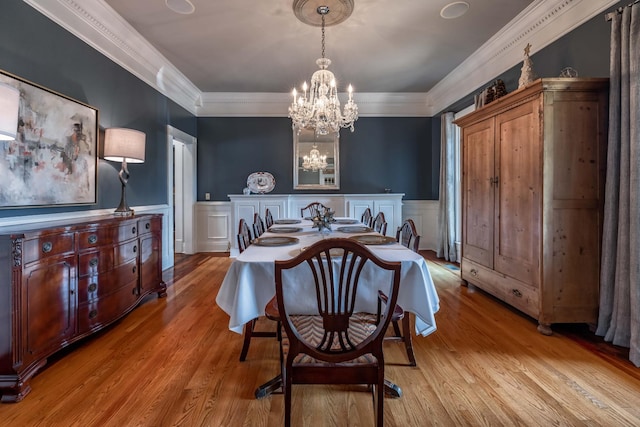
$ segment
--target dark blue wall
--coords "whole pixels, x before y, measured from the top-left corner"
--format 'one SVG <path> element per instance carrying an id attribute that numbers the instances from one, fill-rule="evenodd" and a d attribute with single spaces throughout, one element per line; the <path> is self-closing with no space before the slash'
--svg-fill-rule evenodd
<path id="1" fill-rule="evenodd" d="M 146 163 L 130 165 L 131 177 L 127 192 L 129 205 L 167 204 L 166 171 L 166 124 L 198 137 L 198 200 L 204 200 L 204 192 L 212 193 L 212 200 L 227 200 L 227 194 L 239 194 L 246 185 L 246 178 L 253 171 L 269 171 L 276 177 L 276 193 L 292 193 L 292 136 L 289 118 L 197 118 L 60 27 L 20 0 L 2 0 L 0 15 L 0 68 L 28 80 L 96 107 L 99 111 L 100 127 L 131 127 L 147 133 Z M 440 122 L 438 113 L 434 118 L 382 118 L 364 117 L 357 120 L 355 134 L 343 129 L 340 142 L 341 186 L 340 193 L 375 193 L 387 188 L 406 194 L 405 199 L 438 199 Z M 556 77 L 562 68 L 572 66 L 584 77 L 608 77 L 609 39 L 610 26 L 602 14 L 532 56 L 534 70 L 541 77 Z M 99 160 L 98 204 L 89 206 L 28 209 L 1 209 L 0 217 L 116 207 L 119 201 L 120 189 L 117 177 L 119 164 Z M 508 92 L 516 89 L 522 63 L 495 78 L 504 79 Z M 443 111 L 458 111 L 472 103 L 472 92 Z"/>
<path id="2" fill-rule="evenodd" d="M 128 127 L 146 132 L 146 160 L 144 164 L 133 164 L 129 166 L 131 176 L 127 189 L 127 198 L 130 206 L 167 204 L 167 177 L 166 129 L 167 123 L 195 136 L 197 131 L 195 117 L 181 107 L 158 92 L 20 0 L 2 0 L 0 15 L 0 68 L 19 77 L 88 104 L 98 109 L 100 128 L 117 127 Z M 121 165 L 99 159 L 98 172 L 98 203 L 94 205 L 52 208 L 12 209 L 0 209 L 0 217 L 27 215 L 117 207 L 120 196 L 120 184 L 117 175 Z"/>
<path id="3" fill-rule="evenodd" d="M 395 192 L 405 193 L 405 199 L 431 199 L 436 196 L 438 171 L 439 160 L 433 151 L 431 141 L 431 118 L 360 118 L 355 125 L 356 131 L 342 130 L 340 140 L 340 190 L 326 191 L 309 191 L 293 190 L 293 137 L 290 118 L 215 118 L 198 118 L 198 199 L 203 201 L 205 192 L 211 193 L 212 200 L 228 200 L 227 194 L 240 194 L 250 173 L 258 171 L 271 172 L 277 184 L 272 194 L 337 193 L 379 193 L 388 188 Z"/>
<path id="4" fill-rule="evenodd" d="M 534 71 L 537 77 L 559 77 L 561 70 L 567 67 L 572 67 L 578 71 L 580 77 L 609 77 L 609 68 L 610 22 L 606 22 L 604 13 L 596 16 L 571 32 L 531 56 Z M 520 63 L 495 78 L 503 80 L 508 92 L 517 89 L 522 67 L 522 61 Z M 474 95 L 486 87 L 492 85 L 493 79 L 442 111 L 457 112 L 472 104 Z M 613 10 L 629 3 L 628 1 L 621 1 L 609 10 Z M 523 50 L 527 40 L 522 40 Z"/>

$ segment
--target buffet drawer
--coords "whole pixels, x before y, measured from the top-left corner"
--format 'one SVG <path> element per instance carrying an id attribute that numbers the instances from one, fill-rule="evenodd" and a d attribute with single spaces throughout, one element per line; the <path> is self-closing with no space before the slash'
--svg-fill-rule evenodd
<path id="1" fill-rule="evenodd" d="M 79 246 L 80 250 L 92 248 L 107 245 L 111 245 L 131 239 L 136 238 L 138 230 L 137 221 L 131 220 L 114 227 L 102 227 L 84 231 L 78 232 Z"/>
<path id="2" fill-rule="evenodd" d="M 78 282 L 78 301 L 81 303 L 99 298 L 113 292 L 121 286 L 128 287 L 132 281 L 137 286 L 138 274 L 137 260 L 133 259 L 128 262 L 117 267 L 112 270 L 98 274 L 81 277 Z"/>
<path id="3" fill-rule="evenodd" d="M 68 233 L 42 235 L 38 238 L 32 239 L 28 239 L 23 242 L 23 255 L 24 263 L 27 264 L 34 261 L 39 261 L 54 256 L 72 252 L 74 251 L 74 233 Z"/>
<path id="4" fill-rule="evenodd" d="M 86 302 L 79 305 L 78 312 L 78 325 L 80 334 L 90 331 L 95 328 L 101 327 L 113 321 L 122 316 L 136 305 L 138 301 L 137 282 L 131 282 L 128 286 L 124 286 L 115 292 L 93 301 Z"/>

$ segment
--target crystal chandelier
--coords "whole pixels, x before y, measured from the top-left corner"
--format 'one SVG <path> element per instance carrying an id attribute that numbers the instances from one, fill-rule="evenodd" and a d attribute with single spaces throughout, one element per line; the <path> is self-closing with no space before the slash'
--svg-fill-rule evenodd
<path id="1" fill-rule="evenodd" d="M 316 144 L 313 144 L 312 148 L 308 155 L 303 156 L 303 161 L 302 166 L 304 170 L 310 170 L 314 172 L 319 170 L 323 171 L 328 165 L 326 161 L 327 156 L 322 154 L 321 156 Z"/>
<path id="2" fill-rule="evenodd" d="M 334 74 L 327 69 L 331 63 L 330 59 L 325 58 L 325 17 L 329 12 L 329 6 L 319 6 L 316 11 L 321 17 L 322 41 L 322 57 L 315 61 L 320 69 L 314 72 L 311 79 L 311 84 L 310 88 L 305 81 L 302 87 L 302 94 L 298 95 L 297 90 L 293 89 L 293 101 L 288 111 L 294 129 L 300 130 L 306 128 L 314 129 L 316 135 L 326 135 L 330 133 L 338 133 L 341 128 L 349 128 L 354 132 L 354 123 L 358 117 L 358 108 L 352 99 L 353 92 L 352 85 L 348 86 L 348 100 L 344 107 L 344 111 L 341 113 Z"/>

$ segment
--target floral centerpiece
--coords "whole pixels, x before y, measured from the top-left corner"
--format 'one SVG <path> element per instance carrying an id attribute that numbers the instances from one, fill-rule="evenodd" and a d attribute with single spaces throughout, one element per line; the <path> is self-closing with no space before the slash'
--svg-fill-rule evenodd
<path id="1" fill-rule="evenodd" d="M 313 223 L 313 227 L 318 229 L 319 232 L 322 232 L 324 230 L 331 231 L 331 224 L 335 222 L 334 215 L 336 213 L 329 208 L 320 208 L 315 214 L 312 218 Z"/>

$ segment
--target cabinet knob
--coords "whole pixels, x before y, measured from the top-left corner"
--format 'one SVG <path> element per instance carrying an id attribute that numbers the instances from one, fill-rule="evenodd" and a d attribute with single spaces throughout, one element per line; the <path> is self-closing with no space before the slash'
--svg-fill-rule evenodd
<path id="1" fill-rule="evenodd" d="M 95 283 L 91 283 L 88 287 L 89 292 L 95 292 L 97 288 L 97 284 Z"/>
<path id="2" fill-rule="evenodd" d="M 145 229 L 148 230 L 150 229 L 150 223 L 146 222 L 148 223 L 145 223 Z"/>
<path id="3" fill-rule="evenodd" d="M 132 270 L 132 274 L 133 273 L 135 274 L 137 270 L 137 267 L 135 266 L 133 266 Z"/>
<path id="4" fill-rule="evenodd" d="M 132 234 L 136 234 L 136 227 L 134 227 L 136 226 L 132 227 Z"/>
<path id="5" fill-rule="evenodd" d="M 479 276 L 478 275 L 478 271 L 475 269 L 471 269 L 470 272 L 471 275 L 475 277 Z"/>
<path id="6" fill-rule="evenodd" d="M 137 251 L 137 246 L 133 246 L 133 247 L 132 249 L 135 254 Z"/>
<path id="7" fill-rule="evenodd" d="M 97 310 L 93 309 L 95 310 L 91 310 L 88 315 L 89 319 L 93 319 L 93 318 L 97 317 Z"/>
<path id="8" fill-rule="evenodd" d="M 97 235 L 93 234 L 88 236 L 88 243 L 90 244 L 94 244 L 96 243 L 98 239 Z"/>
<path id="9" fill-rule="evenodd" d="M 53 247 L 53 244 L 50 242 L 46 242 L 42 244 L 42 252 L 47 253 L 51 251 Z"/>
<path id="10" fill-rule="evenodd" d="M 90 259 L 89 264 L 92 268 L 93 267 L 97 266 L 99 261 L 97 257 L 95 257 Z"/>
<path id="11" fill-rule="evenodd" d="M 522 297 L 522 293 L 517 289 L 512 289 L 512 294 L 516 297 L 520 298 Z"/>

